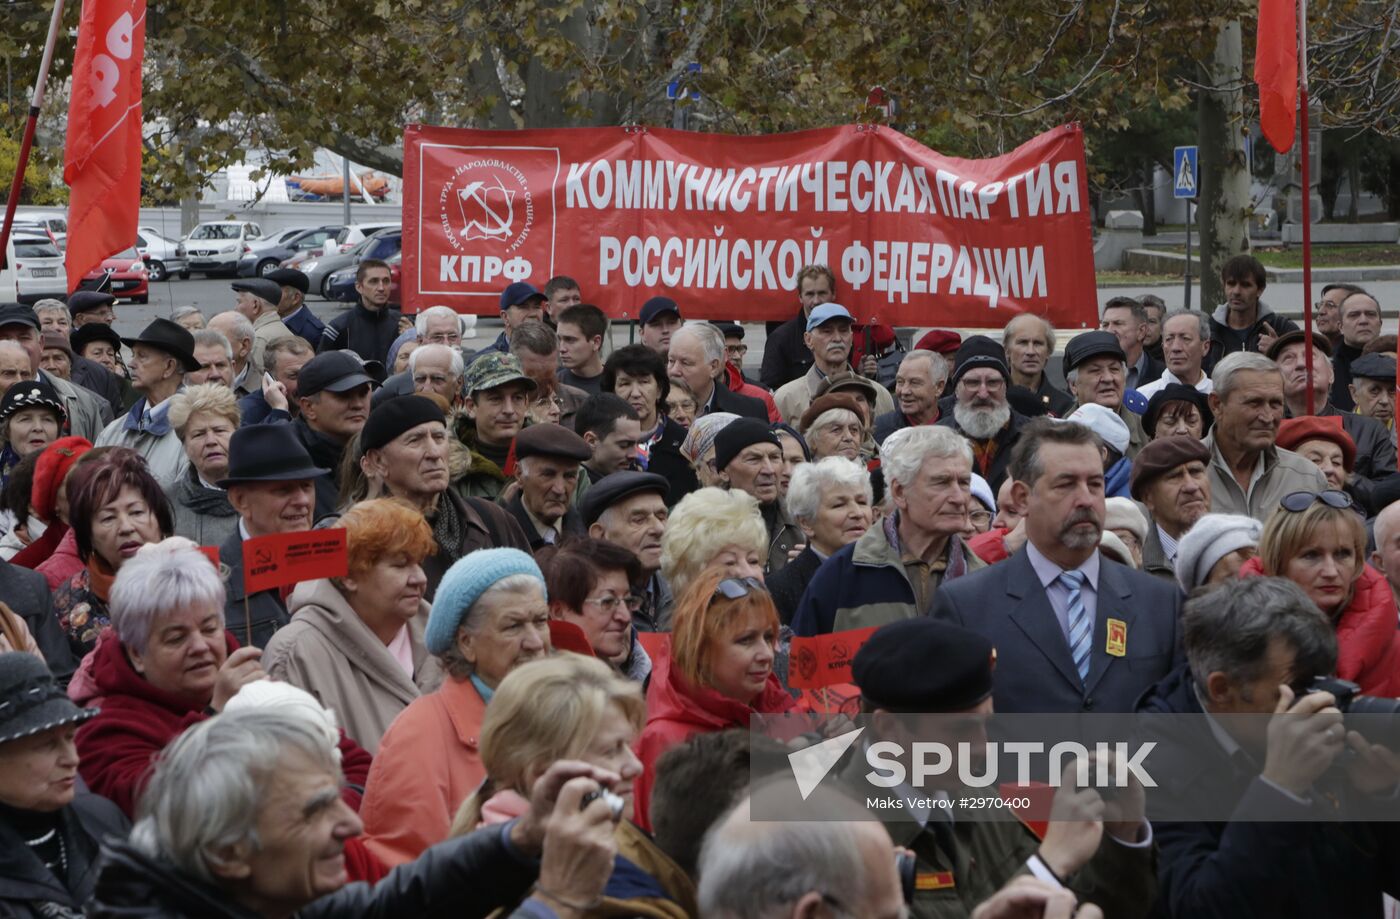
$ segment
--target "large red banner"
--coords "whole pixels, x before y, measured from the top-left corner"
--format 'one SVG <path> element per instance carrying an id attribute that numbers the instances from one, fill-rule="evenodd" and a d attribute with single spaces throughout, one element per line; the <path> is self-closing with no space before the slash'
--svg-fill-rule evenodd
<path id="1" fill-rule="evenodd" d="M 643 302 L 655 295 L 672 296 L 688 318 L 787 319 L 797 310 L 796 274 L 806 264 L 828 264 L 837 278 L 836 298 L 860 320 L 900 325 L 1002 326 L 1020 311 L 1035 312 L 1067 328 L 1094 322 L 1097 315 L 1090 212 L 1082 132 L 1077 124 L 1054 129 L 997 158 L 974 160 L 946 157 L 889 128 L 858 125 L 767 136 L 738 136 L 636 128 L 483 131 L 411 125 L 405 130 L 403 300 L 412 308 L 444 303 L 464 312 L 496 314 L 499 294 L 513 280 L 542 286 L 554 275 L 567 275 L 579 281 L 585 298 L 616 318 L 635 318 Z"/>

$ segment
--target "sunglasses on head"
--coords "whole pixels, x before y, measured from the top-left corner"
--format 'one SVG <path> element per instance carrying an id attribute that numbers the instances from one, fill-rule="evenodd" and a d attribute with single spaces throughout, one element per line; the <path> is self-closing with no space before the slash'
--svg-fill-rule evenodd
<path id="1" fill-rule="evenodd" d="M 711 598 L 711 602 L 720 598 L 731 600 L 736 600 L 746 596 L 753 592 L 767 592 L 764 584 L 752 576 L 742 578 L 727 578 L 719 582 Z"/>
<path id="2" fill-rule="evenodd" d="M 1307 510 L 1314 502 L 1319 501 L 1330 507 L 1340 509 L 1353 507 L 1353 500 L 1347 493 L 1337 490 L 1328 489 L 1318 493 L 1303 491 L 1294 492 L 1284 496 L 1280 502 L 1281 507 L 1288 512 L 1298 513 Z"/>

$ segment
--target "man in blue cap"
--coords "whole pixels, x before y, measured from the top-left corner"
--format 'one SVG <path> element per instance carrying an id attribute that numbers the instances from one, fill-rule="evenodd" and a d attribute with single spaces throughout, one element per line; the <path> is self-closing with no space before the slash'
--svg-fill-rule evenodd
<path id="1" fill-rule="evenodd" d="M 853 318 L 844 306 L 829 302 L 814 307 L 807 316 L 803 342 L 814 360 L 804 376 L 784 384 L 774 395 L 774 400 L 784 421 L 795 426 L 828 377 L 851 371 L 850 358 L 853 342 Z M 871 379 L 876 395 L 873 418 L 895 410 L 893 399 L 883 386 Z"/>
<path id="2" fill-rule="evenodd" d="M 507 286 L 500 296 L 499 306 L 504 329 L 494 342 L 471 357 L 472 362 L 488 353 L 510 353 L 510 341 L 513 330 L 527 321 L 543 321 L 546 297 L 533 285 L 523 281 L 516 281 Z"/>
<path id="3" fill-rule="evenodd" d="M 355 287 L 359 299 L 351 309 L 332 318 L 317 346 L 318 353 L 346 349 L 353 351 L 366 361 L 385 362 L 390 347 L 399 334 L 400 311 L 389 302 L 392 289 L 392 276 L 390 266 L 380 259 L 365 259 L 357 266 Z"/>

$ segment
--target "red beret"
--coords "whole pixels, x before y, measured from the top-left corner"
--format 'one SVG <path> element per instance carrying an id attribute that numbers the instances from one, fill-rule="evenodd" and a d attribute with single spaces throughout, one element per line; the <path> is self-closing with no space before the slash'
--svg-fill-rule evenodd
<path id="1" fill-rule="evenodd" d="M 47 523 L 52 523 L 54 519 L 57 492 L 69 471 L 81 456 L 93 448 L 93 444 L 81 437 L 69 436 L 56 440 L 44 449 L 36 463 L 31 494 L 31 505 L 36 516 Z"/>
<path id="2" fill-rule="evenodd" d="M 1294 450 L 1299 445 L 1310 440 L 1326 440 L 1337 444 L 1342 451 L 1344 468 L 1349 472 L 1353 472 L 1356 450 L 1355 443 L 1351 436 L 1343 429 L 1341 416 L 1302 416 L 1283 420 L 1279 427 L 1275 444 L 1282 449 Z"/>
<path id="3" fill-rule="evenodd" d="M 916 350 L 928 350 L 951 356 L 956 353 L 962 342 L 960 334 L 951 330 L 933 329 L 924 335 L 916 345 Z"/>

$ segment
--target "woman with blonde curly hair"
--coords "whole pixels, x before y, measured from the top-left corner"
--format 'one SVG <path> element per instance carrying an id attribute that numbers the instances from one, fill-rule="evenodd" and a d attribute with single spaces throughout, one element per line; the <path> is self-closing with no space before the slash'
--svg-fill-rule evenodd
<path id="1" fill-rule="evenodd" d="M 757 500 L 745 492 L 706 487 L 685 496 L 672 510 L 662 542 L 661 570 L 671 587 L 673 596 L 680 596 L 694 579 L 707 569 L 715 567 L 732 577 L 753 577 L 761 581 L 769 549 L 767 529 L 761 516 Z"/>
<path id="2" fill-rule="evenodd" d="M 648 719 L 637 748 L 644 770 L 637 783 L 637 823 L 649 829 L 647 806 L 656 759 L 694 734 L 748 727 L 751 714 L 780 714 L 796 707 L 795 699 L 784 689 L 773 667 L 778 656 L 780 624 L 775 603 L 761 581 L 751 576 L 734 576 L 720 568 L 710 568 L 694 579 L 677 601 L 672 627 L 670 653 L 656 664 L 648 692 Z"/>
<path id="3" fill-rule="evenodd" d="M 527 663 L 512 671 L 500 684 L 488 708 L 480 733 L 480 750 L 487 777 L 480 788 L 462 804 L 451 829 L 454 836 L 519 817 L 528 809 L 527 795 L 533 783 L 559 760 L 578 760 L 618 774 L 620 781 L 609 790 L 621 801 L 621 812 L 616 831 L 618 852 L 613 875 L 600 902 L 581 913 L 585 916 L 683 917 L 696 915 L 693 887 L 687 875 L 634 824 L 635 784 L 642 767 L 632 748 L 647 716 L 639 685 L 620 676 L 600 660 L 573 653 L 561 653 L 549 659 Z"/>
<path id="4" fill-rule="evenodd" d="M 189 464 L 181 476 L 165 490 L 174 514 L 174 534 L 185 537 L 201 545 L 221 545 L 237 529 L 238 515 L 228 500 L 226 491 L 213 485 L 227 476 L 231 435 L 240 426 L 240 412 L 235 395 L 229 388 L 216 382 L 191 386 L 173 396 L 167 418 L 180 439 Z"/>
<path id="5" fill-rule="evenodd" d="M 262 661 L 270 676 L 303 688 L 338 716 L 347 734 L 373 754 L 393 719 L 422 693 L 435 687 L 440 672 L 426 651 L 423 635 L 429 608 L 423 597 L 427 582 L 421 562 L 436 549 L 429 527 L 418 510 L 396 499 L 376 499 L 354 506 L 339 521 L 346 531 L 348 563 L 347 576 L 300 583 L 289 598 L 290 623 L 275 633 L 264 650 Z"/>

